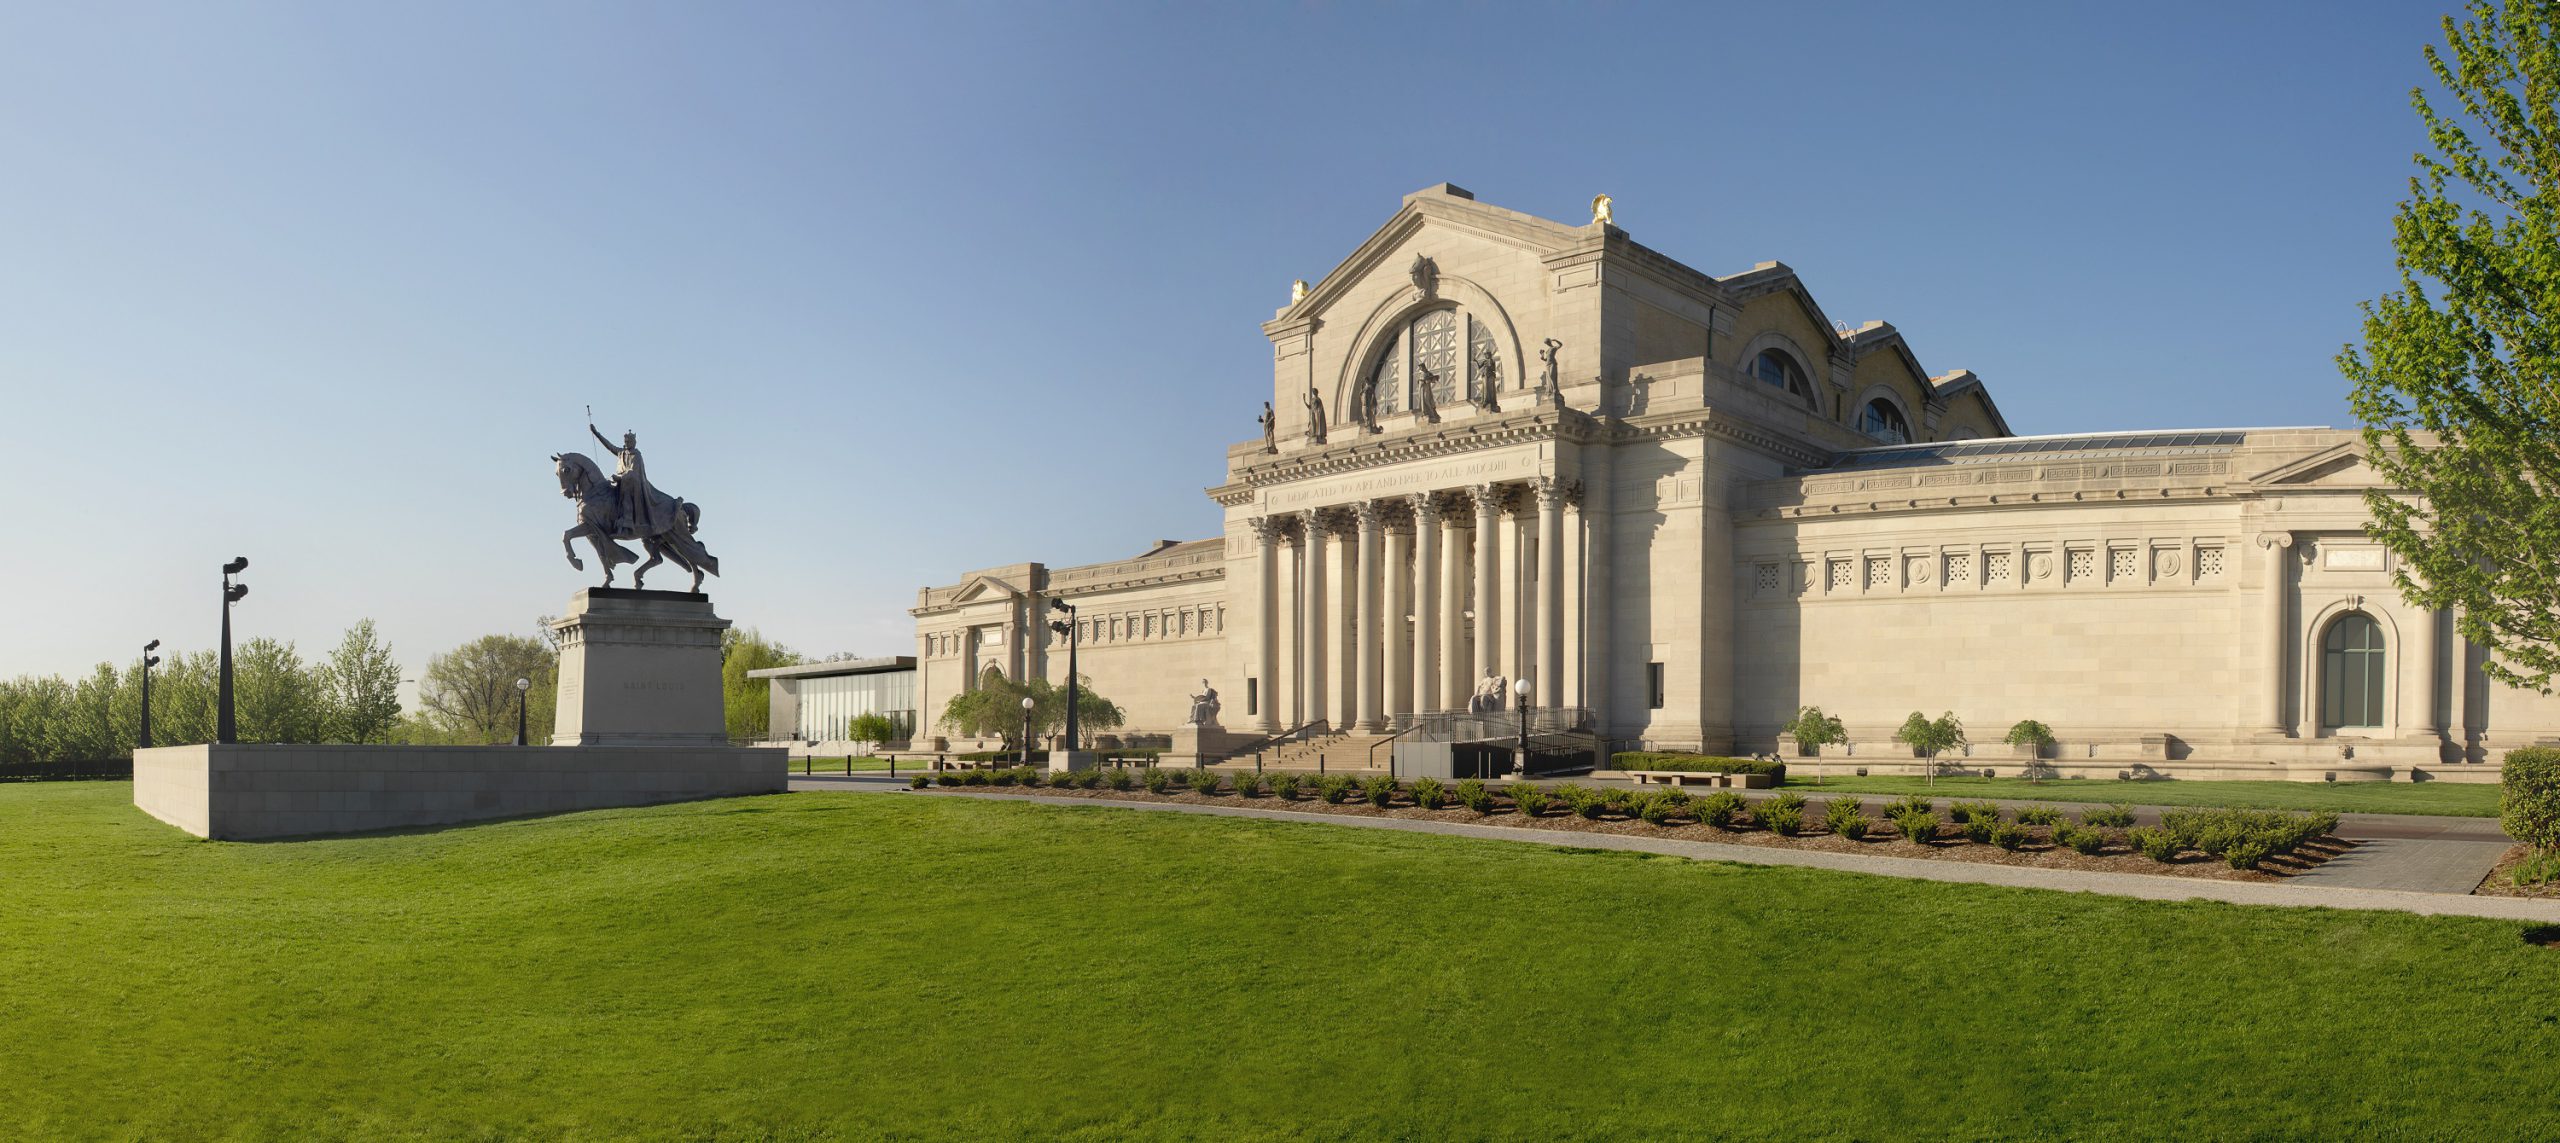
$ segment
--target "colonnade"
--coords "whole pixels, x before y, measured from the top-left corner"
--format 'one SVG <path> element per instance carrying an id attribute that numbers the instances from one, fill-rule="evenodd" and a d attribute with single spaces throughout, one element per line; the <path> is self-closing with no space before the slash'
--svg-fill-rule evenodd
<path id="1" fill-rule="evenodd" d="M 1416 493 L 1254 518 L 1260 586 L 1256 656 L 1260 685 L 1256 724 L 1267 733 L 1306 724 L 1376 734 L 1408 725 L 1417 713 L 1462 709 L 1488 674 L 1503 679 L 1506 707 L 1513 678 L 1532 679 L 1535 704 L 1549 709 L 1577 704 L 1587 683 L 1578 664 L 1593 652 L 1583 573 L 1598 517 L 1581 502 L 1581 489 L 1553 477 Z"/>

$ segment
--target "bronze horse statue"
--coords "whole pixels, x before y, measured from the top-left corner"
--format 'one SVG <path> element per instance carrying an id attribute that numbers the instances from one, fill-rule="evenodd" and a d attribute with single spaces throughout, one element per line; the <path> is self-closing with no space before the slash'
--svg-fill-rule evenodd
<path id="1" fill-rule="evenodd" d="M 651 516 L 672 522 L 665 529 L 650 533 L 642 523 L 621 519 L 621 500 L 614 481 L 592 459 L 578 452 L 554 454 L 555 468 L 563 496 L 577 502 L 577 525 L 563 533 L 564 552 L 573 567 L 583 570 L 584 564 L 574 551 L 573 542 L 583 536 L 590 541 L 605 572 L 604 586 L 612 587 L 617 566 L 638 561 L 637 555 L 616 541 L 639 541 L 650 557 L 634 571 L 634 588 L 642 587 L 646 571 L 670 559 L 692 573 L 692 591 L 700 592 L 704 574 L 719 575 L 718 561 L 695 537 L 701 512 L 696 504 L 647 488 L 644 494 L 663 502 L 664 511 L 652 512 Z"/>

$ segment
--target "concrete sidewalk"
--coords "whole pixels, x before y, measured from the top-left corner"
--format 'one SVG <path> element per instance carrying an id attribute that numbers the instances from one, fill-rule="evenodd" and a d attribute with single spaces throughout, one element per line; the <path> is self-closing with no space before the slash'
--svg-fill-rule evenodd
<path id="1" fill-rule="evenodd" d="M 2301 877 L 2282 883 L 2230 882 L 2154 875 L 2038 869 L 1959 861 L 1942 861 L 1463 823 L 1307 813 L 1246 807 L 966 792 L 939 788 L 915 795 L 1034 803 L 1062 807 L 1171 812 L 1456 836 L 1554 846 L 1631 851 L 1758 865 L 1803 867 L 1923 880 L 2090 893 L 2156 900 L 2204 899 L 2239 904 L 2391 911 L 2560 924 L 2560 901 L 2471 896 L 2465 891 L 2418 891 L 2358 886 L 2346 875 L 2321 886 Z M 897 789 L 884 781 L 846 781 L 840 776 L 834 781 L 794 779 L 792 789 L 864 789 L 885 792 Z"/>

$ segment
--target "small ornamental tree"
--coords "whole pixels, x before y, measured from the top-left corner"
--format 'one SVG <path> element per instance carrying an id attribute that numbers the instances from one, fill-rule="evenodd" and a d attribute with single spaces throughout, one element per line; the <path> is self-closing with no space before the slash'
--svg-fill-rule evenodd
<path id="1" fill-rule="evenodd" d="M 1920 712 L 1913 711 L 1895 735 L 1895 740 L 1908 744 L 1927 761 L 1926 772 L 1932 785 L 1937 768 L 1936 759 L 1941 752 L 1963 746 L 1967 741 L 1962 725 L 1950 711 L 1933 720 Z"/>
<path id="2" fill-rule="evenodd" d="M 1801 707 L 1787 731 L 1795 740 L 1801 752 L 1819 746 L 1845 743 L 1848 739 L 1842 720 L 1827 716 L 1818 706 Z"/>
<path id="3" fill-rule="evenodd" d="M 848 721 L 846 731 L 847 738 L 856 742 L 877 744 L 898 738 L 896 721 L 886 714 L 874 712 L 855 716 Z"/>
<path id="4" fill-rule="evenodd" d="M 2004 740 L 2009 745 L 2030 747 L 2030 759 L 2025 775 L 2031 784 L 2039 784 L 2052 768 L 2048 767 L 2041 761 L 2044 750 L 2054 745 L 2056 740 L 2049 727 L 2038 720 L 2021 720 L 2010 728 Z"/>
<path id="5" fill-rule="evenodd" d="M 2403 596 L 2420 607 L 2452 610 L 2460 636 L 2491 651 L 2481 671 L 2499 682 L 2549 693 L 2560 658 L 2560 490 L 2560 280 L 2560 70 L 2560 5 L 2548 0 L 2474 1 L 2466 21 L 2444 18 L 2445 49 L 2425 48 L 2425 61 L 2447 105 L 2414 88 L 2410 97 L 2429 139 L 2392 224 L 2399 288 L 2364 307 L 2363 344 L 2346 346 L 2337 358 L 2367 445 L 2366 459 L 2387 485 L 2367 491 L 2368 531 L 2399 557 L 2394 579 Z"/>

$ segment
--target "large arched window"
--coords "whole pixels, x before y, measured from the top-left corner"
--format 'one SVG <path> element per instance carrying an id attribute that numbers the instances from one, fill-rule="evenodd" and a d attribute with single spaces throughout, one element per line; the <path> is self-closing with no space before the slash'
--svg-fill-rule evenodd
<path id="1" fill-rule="evenodd" d="M 1791 357 L 1776 349 L 1762 351 L 1753 361 L 1750 370 L 1752 376 L 1769 385 L 1787 392 L 1799 400 L 1809 404 L 1813 401 L 1811 388 L 1801 369 Z"/>
<path id="2" fill-rule="evenodd" d="M 2383 726 L 2386 655 L 2380 624 L 2362 612 L 2348 612 L 2330 625 L 2322 641 L 2321 709 L 2323 726 L 2331 728 L 2367 728 Z"/>
<path id="3" fill-rule="evenodd" d="M 1384 340 L 1362 381 L 1376 387 L 1381 415 L 1413 408 L 1413 387 L 1427 373 L 1433 379 L 1436 404 L 1445 410 L 1462 397 L 1475 400 L 1473 361 L 1495 345 L 1494 332 L 1484 323 L 1454 308 L 1438 308 L 1413 317 Z M 1501 378 L 1507 387 L 1516 387 L 1516 378 Z M 1347 407 L 1341 413 L 1347 419 L 1354 411 Z M 1463 347 L 1459 339 L 1462 330 L 1465 336 Z"/>
<path id="4" fill-rule="evenodd" d="M 1865 434 L 1887 444 L 1908 443 L 1912 438 L 1909 426 L 1899 409 L 1886 399 L 1876 398 L 1867 404 L 1861 414 L 1859 429 Z"/>

